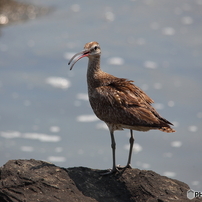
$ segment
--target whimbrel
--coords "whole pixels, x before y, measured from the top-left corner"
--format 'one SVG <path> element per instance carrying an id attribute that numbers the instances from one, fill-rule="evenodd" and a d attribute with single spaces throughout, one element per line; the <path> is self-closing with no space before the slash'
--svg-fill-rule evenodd
<path id="1" fill-rule="evenodd" d="M 93 110 L 97 117 L 106 123 L 109 129 L 111 137 L 111 145 L 112 149 L 113 165 L 111 170 L 105 174 L 109 174 L 118 171 L 119 167 L 116 166 L 115 157 L 115 153 L 116 145 L 114 135 L 114 131 L 117 130 L 130 129 L 130 137 L 129 141 L 130 145 L 128 160 L 125 168 L 131 168 L 131 159 L 134 141 L 133 130 L 142 131 L 148 131 L 152 129 L 156 129 L 168 133 L 174 132 L 176 131 L 169 126 L 173 124 L 164 118 L 160 116 L 158 112 L 151 105 L 154 101 L 144 92 L 138 87 L 134 85 L 132 80 L 130 80 L 123 78 L 118 78 L 105 72 L 101 70 L 100 65 L 101 49 L 99 43 L 94 41 L 86 44 L 85 43 L 84 50 L 76 54 L 70 59 L 69 64 L 76 58 L 70 68 L 70 71 L 76 62 L 80 59 L 85 57 L 89 57 L 87 73 L 88 94 L 90 103 Z"/>

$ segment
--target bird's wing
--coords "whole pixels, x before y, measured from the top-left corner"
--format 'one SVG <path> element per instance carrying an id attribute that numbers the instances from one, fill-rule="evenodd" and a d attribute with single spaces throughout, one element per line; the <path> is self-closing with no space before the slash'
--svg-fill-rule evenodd
<path id="1" fill-rule="evenodd" d="M 121 107 L 124 107 L 132 105 L 136 106 L 140 106 L 144 105 L 146 106 L 151 105 L 154 101 L 139 88 L 132 83 L 133 81 L 121 78 L 116 78 L 116 77 L 108 83 L 106 81 L 106 85 L 99 87 L 100 93 L 104 96 L 106 96 L 111 104 L 114 105 Z"/>
<path id="2" fill-rule="evenodd" d="M 105 119 L 107 119 L 106 113 L 110 113 L 115 114 L 118 123 L 125 123 L 122 117 L 127 115 L 129 120 L 127 121 L 131 122 L 131 125 L 135 124 L 133 120 L 137 123 L 141 120 L 146 125 L 150 125 L 150 124 L 166 126 L 171 123 L 159 115 L 158 113 L 151 105 L 154 101 L 148 96 L 139 88 L 133 84 L 131 80 L 116 78 L 108 82 L 106 81 L 103 85 L 96 88 L 96 92 L 97 96 L 96 97 L 100 100 L 96 100 L 102 104 L 103 109 L 100 109 L 102 116 L 97 115 L 100 119 L 105 120 L 101 118 L 105 115 Z M 112 110 L 109 112 L 103 112 L 108 109 Z"/>

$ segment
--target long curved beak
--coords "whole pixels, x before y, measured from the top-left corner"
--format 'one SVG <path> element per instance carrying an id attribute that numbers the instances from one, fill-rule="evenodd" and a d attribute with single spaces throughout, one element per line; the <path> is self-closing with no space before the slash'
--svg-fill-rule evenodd
<path id="1" fill-rule="evenodd" d="M 75 58 L 78 56 L 79 56 L 73 63 L 70 68 L 71 71 L 75 63 L 79 60 L 84 57 L 87 57 L 89 55 L 89 51 L 88 50 L 84 50 L 80 52 L 75 54 L 70 60 L 68 64 L 69 66 L 70 64 L 74 59 Z"/>

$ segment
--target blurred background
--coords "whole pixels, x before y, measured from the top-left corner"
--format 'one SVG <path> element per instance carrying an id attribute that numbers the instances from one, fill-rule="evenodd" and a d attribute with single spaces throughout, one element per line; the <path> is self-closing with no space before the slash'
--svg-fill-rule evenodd
<path id="1" fill-rule="evenodd" d="M 140 132 L 134 131 L 136 141 L 132 158 L 132 166 L 135 168 L 152 170 L 160 174 L 183 181 L 194 190 L 202 191 L 202 106 L 202 0 L 143 0 L 111 1 L 79 0 L 59 1 L 20 0 L 16 1 L 0 0 L 0 167 L 11 159 L 28 159 L 32 158 L 51 162 L 59 166 L 67 167 L 82 166 L 98 169 L 106 169 L 112 167 L 112 161 L 110 136 L 105 124 L 96 118 L 88 102 L 86 78 L 87 58 L 77 62 L 72 71 L 69 71 L 68 60 L 77 52 L 81 51 L 86 42 L 99 41 L 102 51 L 101 66 L 103 70 L 118 77 L 134 80 L 136 85 L 143 89 L 155 102 L 154 106 L 161 115 L 173 123 L 177 132 L 169 134 L 158 131 Z M 129 142 L 129 130 L 115 132 L 117 147 L 117 164 L 125 165 L 127 161 Z"/>

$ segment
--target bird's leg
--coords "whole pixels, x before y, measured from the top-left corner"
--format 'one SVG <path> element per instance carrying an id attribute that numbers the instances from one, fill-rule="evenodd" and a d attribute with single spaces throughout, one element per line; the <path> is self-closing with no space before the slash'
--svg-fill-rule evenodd
<path id="1" fill-rule="evenodd" d="M 116 148 L 116 144 L 114 136 L 114 131 L 112 130 L 110 130 L 111 142 L 112 153 L 113 163 L 112 169 L 109 170 L 111 171 L 101 174 L 103 175 L 107 175 L 118 171 L 117 167 L 116 167 L 115 152 Z"/>
<path id="2" fill-rule="evenodd" d="M 115 156 L 116 144 L 114 136 L 114 131 L 110 131 L 111 140 L 111 144 L 112 152 L 113 162 L 112 171 L 116 171 L 116 161 Z"/>
<path id="3" fill-rule="evenodd" d="M 133 146 L 134 143 L 133 130 L 130 130 L 130 132 L 131 136 L 129 140 L 130 146 L 129 152 L 128 161 L 126 165 L 127 166 L 120 166 L 120 164 L 117 168 L 119 169 L 132 168 L 131 165 L 131 161 Z"/>
<path id="4" fill-rule="evenodd" d="M 130 129 L 130 132 L 131 136 L 129 140 L 130 146 L 128 160 L 126 167 L 127 168 L 131 168 L 131 160 L 133 148 L 134 141 L 133 130 Z"/>

